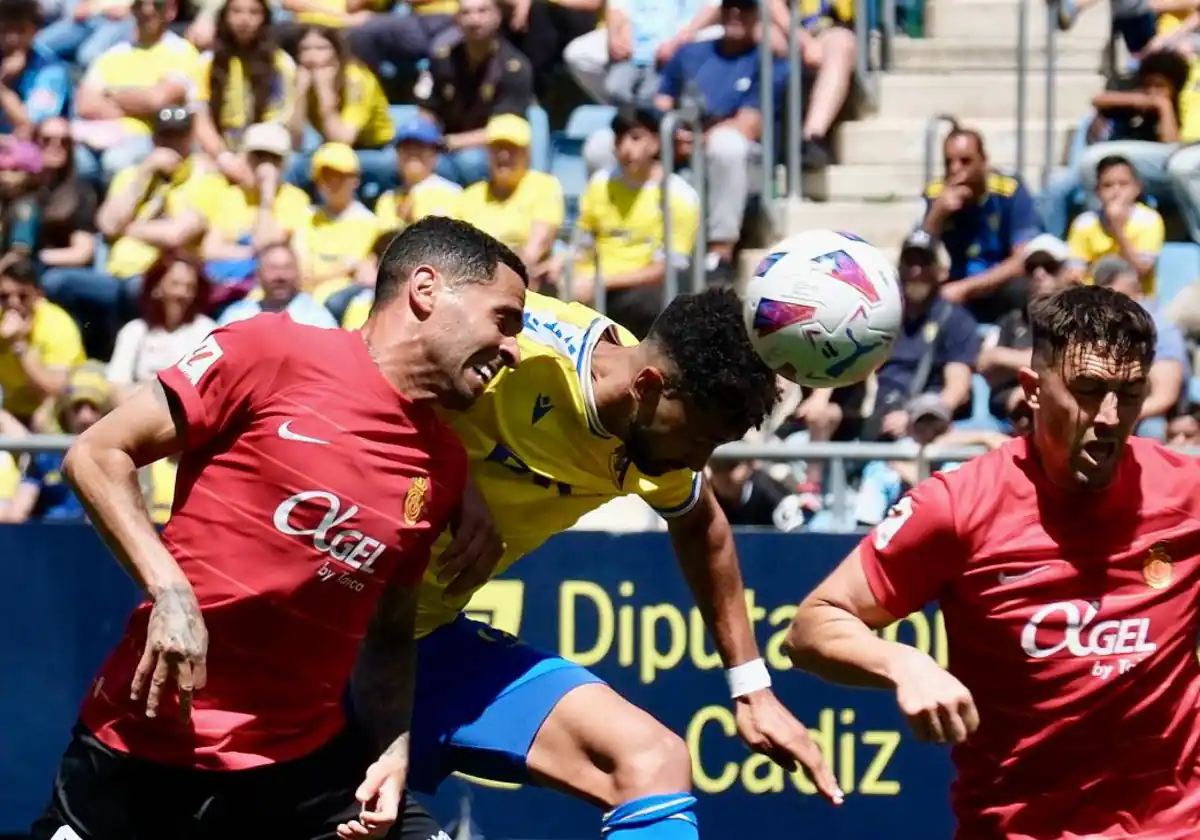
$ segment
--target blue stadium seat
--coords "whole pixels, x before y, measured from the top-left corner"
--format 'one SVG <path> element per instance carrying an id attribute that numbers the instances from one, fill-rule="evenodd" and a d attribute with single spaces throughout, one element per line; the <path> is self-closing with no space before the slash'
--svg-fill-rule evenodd
<path id="1" fill-rule="evenodd" d="M 1069 150 L 1067 163 L 1068 167 L 1074 168 L 1078 163 L 1087 145 L 1087 133 L 1092 121 L 1095 117 L 1095 111 L 1090 111 L 1083 117 L 1082 117 L 1073 137 L 1070 149 Z"/>
<path id="2" fill-rule="evenodd" d="M 972 409 L 970 418 L 954 423 L 955 429 L 975 431 L 1002 431 L 1002 424 L 989 412 L 990 388 L 985 378 L 978 374 L 972 374 Z"/>
<path id="3" fill-rule="evenodd" d="M 1164 246 L 1157 265 L 1157 287 L 1156 296 L 1160 305 L 1167 305 L 1181 289 L 1200 278 L 1200 246 L 1192 243 L 1168 243 Z"/>
<path id="4" fill-rule="evenodd" d="M 578 212 L 578 201 L 587 184 L 588 176 L 583 154 L 583 146 L 588 137 L 596 132 L 610 127 L 616 109 L 610 106 L 591 104 L 586 104 L 576 108 L 571 114 L 564 130 L 552 135 L 550 170 L 562 184 L 567 212 L 567 220 L 564 231 L 572 227 Z"/>

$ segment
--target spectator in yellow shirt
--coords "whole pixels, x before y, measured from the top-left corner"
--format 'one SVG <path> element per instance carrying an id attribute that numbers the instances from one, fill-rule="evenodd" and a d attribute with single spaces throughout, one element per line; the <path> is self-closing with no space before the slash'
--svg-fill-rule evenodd
<path id="1" fill-rule="evenodd" d="M 679 175 L 664 172 L 659 159 L 659 115 L 651 109 L 622 109 L 611 123 L 616 143 L 617 167 L 596 172 L 581 197 L 578 230 L 592 239 L 591 256 L 577 263 L 571 276 L 570 292 L 573 299 L 587 303 L 593 301 L 597 284 L 602 284 L 607 294 L 607 314 L 639 337 L 644 337 L 663 306 L 663 285 L 669 260 L 681 274 L 687 270 L 698 233 L 700 213 L 699 199 L 693 188 Z M 670 242 L 664 242 L 662 183 L 670 178 L 668 194 L 672 230 Z M 556 281 L 565 280 L 562 257 L 551 261 L 547 275 Z"/>
<path id="2" fill-rule="evenodd" d="M 308 225 L 297 233 L 294 246 L 302 265 L 303 289 L 315 297 L 318 303 L 325 304 L 330 296 L 351 286 L 357 269 L 369 255 L 379 233 L 379 223 L 374 214 L 355 198 L 359 184 L 359 162 L 350 146 L 338 143 L 329 143 L 318 149 L 313 158 L 313 166 L 320 203 L 314 210 Z"/>
<path id="3" fill-rule="evenodd" d="M 182 108 L 165 109 L 159 116 L 154 136 L 154 148 L 138 165 L 127 168 L 117 174 L 97 215 L 97 224 L 101 233 L 113 243 L 107 267 L 120 289 L 119 299 L 126 312 L 133 313 L 138 277 L 153 264 L 161 249 L 198 249 L 208 228 L 217 221 L 228 184 L 203 158 L 190 154 L 193 142 L 192 116 Z"/>
<path id="4" fill-rule="evenodd" d="M 328 27 L 308 26 L 300 39 L 296 89 L 296 103 L 289 122 L 294 148 L 301 148 L 306 126 L 310 125 L 325 143 L 343 143 L 356 150 L 365 178 L 386 190 L 397 184 L 394 158 L 390 147 L 395 131 L 388 112 L 388 103 L 378 80 L 370 70 L 350 58 L 341 33 Z M 310 182 L 311 160 L 307 155 L 295 155 L 287 178 L 291 182 L 306 186 Z"/>
<path id="5" fill-rule="evenodd" d="M 1103 257 L 1115 256 L 1122 258 L 1135 269 L 1147 295 L 1153 295 L 1155 288 L 1155 268 L 1164 243 L 1164 223 L 1157 211 L 1137 201 L 1143 187 L 1132 164 L 1127 158 L 1114 155 L 1102 159 L 1097 166 L 1097 194 L 1101 207 L 1099 212 L 1088 211 L 1078 216 L 1072 224 L 1067 238 L 1072 271 L 1078 279 L 1091 284 L 1091 269 Z"/>
<path id="6" fill-rule="evenodd" d="M 433 122 L 420 115 L 398 127 L 396 134 L 396 162 L 400 185 L 397 189 L 384 192 L 377 201 L 375 211 L 383 230 L 398 230 L 429 215 L 451 216 L 455 215 L 462 187 L 435 173 L 439 154 L 444 142 L 441 132 Z"/>
<path id="7" fill-rule="evenodd" d="M 174 0 L 135 0 L 132 7 L 137 29 L 135 39 L 114 46 L 97 58 L 80 84 L 75 103 L 78 119 L 74 127 L 76 139 L 99 156 L 98 165 L 106 181 L 122 169 L 136 164 L 148 155 L 153 145 L 151 138 L 156 115 L 164 109 L 186 106 L 194 100 L 199 76 L 200 57 L 193 46 L 167 28 L 177 12 Z"/>
<path id="8" fill-rule="evenodd" d="M 46 401 L 58 398 L 66 388 L 69 369 L 85 359 L 79 328 L 64 310 L 43 298 L 33 268 L 27 260 L 10 255 L 0 260 L 0 389 L 3 393 L 3 410 L 34 431 L 34 415 Z"/>
<path id="9" fill-rule="evenodd" d="M 254 175 L 240 155 L 242 134 L 249 126 L 266 122 L 286 122 L 295 104 L 295 64 L 289 55 L 277 46 L 270 29 L 270 8 L 265 0 L 226 0 L 218 16 L 213 51 L 204 55 L 198 84 L 196 138 L 202 149 L 216 161 L 222 174 L 232 182 L 245 187 L 253 186 Z"/>
<path id="10" fill-rule="evenodd" d="M 308 195 L 297 187 L 282 181 L 283 162 L 291 152 L 289 132 L 279 123 L 262 123 L 248 127 L 243 138 L 243 152 L 237 155 L 243 168 L 253 174 L 249 187 L 233 182 L 225 191 L 217 215 L 204 240 L 204 256 L 207 262 L 206 269 L 211 277 L 226 284 L 247 279 L 254 275 L 257 263 L 256 256 L 271 246 L 288 244 L 297 231 L 308 225 L 312 212 Z"/>
<path id="11" fill-rule="evenodd" d="M 562 225 L 565 213 L 562 187 L 553 175 L 530 170 L 530 145 L 532 141 L 532 128 L 524 118 L 509 113 L 492 117 L 485 128 L 489 160 L 489 180 L 468 186 L 462 193 L 457 212 L 458 217 L 498 239 L 520 255 L 534 278 L 546 276 L 551 267 L 545 264 Z"/>

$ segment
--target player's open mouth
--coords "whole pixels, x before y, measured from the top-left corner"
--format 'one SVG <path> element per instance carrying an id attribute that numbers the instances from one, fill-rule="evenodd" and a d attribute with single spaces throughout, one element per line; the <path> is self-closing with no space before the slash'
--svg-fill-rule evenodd
<path id="1" fill-rule="evenodd" d="M 498 365 L 487 364 L 489 365 L 474 365 L 469 368 L 479 379 L 482 385 L 486 386 L 495 375 L 497 371 Z"/>
<path id="2" fill-rule="evenodd" d="M 1097 440 L 1088 443 L 1084 445 L 1084 452 L 1092 462 L 1098 464 L 1109 460 L 1115 456 L 1116 450 L 1116 443 L 1109 441 L 1101 441 Z"/>

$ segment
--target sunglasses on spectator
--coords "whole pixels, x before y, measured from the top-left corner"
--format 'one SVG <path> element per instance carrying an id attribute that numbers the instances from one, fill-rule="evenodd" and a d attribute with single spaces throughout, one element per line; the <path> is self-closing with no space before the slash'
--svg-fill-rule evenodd
<path id="1" fill-rule="evenodd" d="M 1055 260 L 1047 258 L 1036 258 L 1028 260 L 1025 264 L 1025 270 L 1027 274 L 1031 274 L 1040 269 L 1044 270 L 1050 274 L 1054 274 L 1061 270 L 1063 264 Z"/>

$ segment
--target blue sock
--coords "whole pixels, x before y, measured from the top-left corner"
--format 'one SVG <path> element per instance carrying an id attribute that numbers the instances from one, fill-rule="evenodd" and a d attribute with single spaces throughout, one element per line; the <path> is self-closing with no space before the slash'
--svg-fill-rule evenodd
<path id="1" fill-rule="evenodd" d="M 699 840 L 697 820 L 693 810 L 696 801 L 695 797 L 687 793 L 675 793 L 644 796 L 622 804 L 603 816 L 601 832 L 603 840 Z"/>

